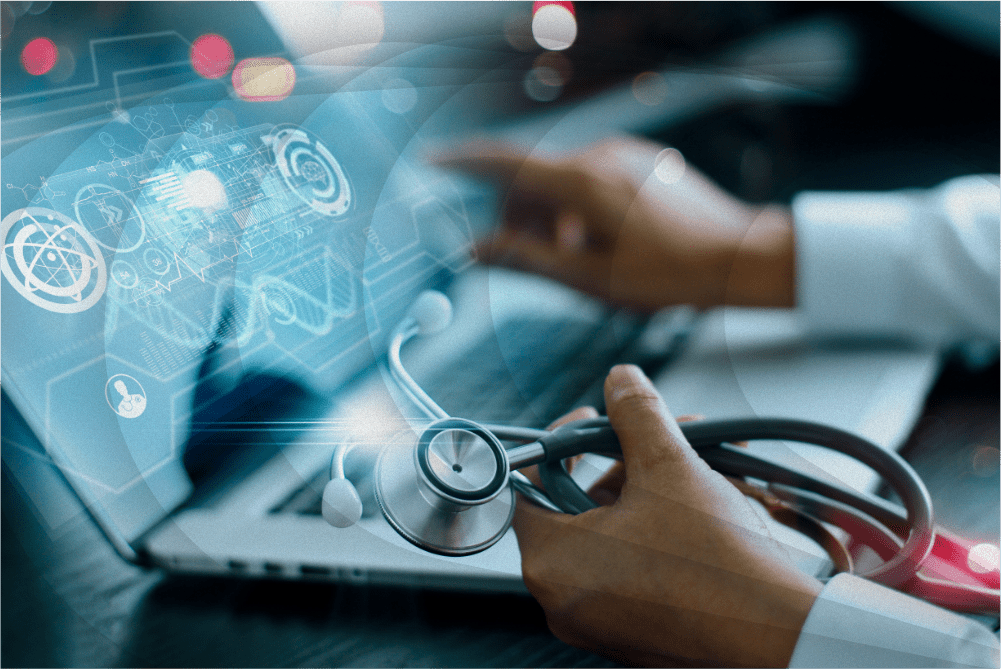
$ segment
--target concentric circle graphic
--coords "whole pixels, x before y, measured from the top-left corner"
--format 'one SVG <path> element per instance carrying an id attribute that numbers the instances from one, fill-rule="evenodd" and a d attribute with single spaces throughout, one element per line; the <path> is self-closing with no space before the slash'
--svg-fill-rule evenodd
<path id="1" fill-rule="evenodd" d="M 294 323 L 297 317 L 297 312 L 294 300 L 285 289 L 278 285 L 267 285 L 261 291 L 261 296 L 265 310 L 269 314 L 274 318 L 277 323 L 284 325 L 288 325 Z"/>
<path id="2" fill-rule="evenodd" d="M 97 242 L 81 224 L 58 212 L 41 207 L 28 207 L 11 212 L 0 224 L 0 236 L 3 240 L 3 253 L 0 257 L 0 271 L 16 291 L 35 305 L 56 313 L 79 313 L 93 306 L 104 295 L 108 277 L 105 262 Z"/>
<path id="3" fill-rule="evenodd" d="M 165 275 L 170 270 L 170 262 L 165 253 L 154 247 L 149 247 L 144 251 L 143 258 L 146 265 L 153 273 L 159 276 Z"/>
<path id="4" fill-rule="evenodd" d="M 301 128 L 285 128 L 277 131 L 274 137 L 274 150 L 277 166 L 287 187 L 314 210 L 322 214 L 334 217 L 343 215 L 349 210 L 352 200 L 351 189 L 345 172 L 324 144 Z"/>
<path id="5" fill-rule="evenodd" d="M 89 229 L 100 246 L 109 250 L 124 253 L 132 252 L 139 248 L 145 238 L 145 222 L 132 200 L 120 190 L 109 185 L 100 183 L 94 183 L 83 187 L 77 193 L 74 200 L 74 212 L 78 221 Z M 136 223 L 131 226 L 126 225 L 131 221 Z"/>
<path id="6" fill-rule="evenodd" d="M 136 286 L 132 292 L 134 302 L 138 305 L 144 307 L 156 307 L 164 304 L 164 289 L 155 280 L 145 277 L 138 281 Z"/>
<path id="7" fill-rule="evenodd" d="M 119 259 L 115 259 L 111 264 L 110 274 L 113 281 L 119 286 L 124 289 L 129 289 L 133 288 L 138 284 L 139 278 L 138 274 L 131 264 L 124 260 Z"/>

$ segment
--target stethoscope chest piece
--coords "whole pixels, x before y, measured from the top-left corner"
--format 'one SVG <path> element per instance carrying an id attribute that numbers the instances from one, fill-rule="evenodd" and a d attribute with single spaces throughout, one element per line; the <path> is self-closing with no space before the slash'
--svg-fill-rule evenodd
<path id="1" fill-rule="evenodd" d="M 376 465 L 375 488 L 376 499 L 385 517 L 402 536 L 415 545 L 427 551 L 450 556 L 468 555 L 484 550 L 498 541 L 510 525 L 514 509 L 514 492 L 508 484 L 509 466 L 505 451 L 494 435 L 480 425 L 464 419 L 447 418 L 432 423 L 419 437 L 417 447 L 391 446 L 383 450 Z"/>

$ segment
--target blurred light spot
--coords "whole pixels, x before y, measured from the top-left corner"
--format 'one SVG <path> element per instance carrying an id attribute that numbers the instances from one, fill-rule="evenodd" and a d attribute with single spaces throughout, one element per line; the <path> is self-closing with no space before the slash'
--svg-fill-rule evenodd
<path id="1" fill-rule="evenodd" d="M 417 102 L 418 96 L 417 92 L 413 85 L 408 81 L 398 78 L 387 81 L 383 88 L 382 99 L 384 106 L 389 110 L 397 114 L 403 114 L 411 110 Z"/>
<path id="2" fill-rule="evenodd" d="M 532 34 L 532 15 L 526 11 L 519 11 L 512 14 L 505 20 L 504 27 L 504 36 L 508 43 L 515 49 L 519 51 L 526 52 L 531 51 L 536 48 L 536 43 Z"/>
<path id="3" fill-rule="evenodd" d="M 544 83 L 555 86 L 565 86 L 571 79 L 573 72 L 573 66 L 570 60 L 565 54 L 551 51 L 546 51 L 539 55 L 533 63 L 533 68 L 546 68 L 551 71 L 546 73 L 547 79 L 541 79 Z"/>
<path id="4" fill-rule="evenodd" d="M 349 66 L 357 63 L 382 41 L 385 31 L 384 11 L 381 3 L 352 0 L 338 3 L 326 2 L 286 2 L 281 0 L 260 3 L 272 24 L 276 26 L 283 41 L 298 62 L 311 66 Z"/>
<path id="5" fill-rule="evenodd" d="M 997 546 L 987 543 L 980 543 L 971 548 L 968 555 L 967 562 L 969 569 L 974 572 L 983 574 L 998 570 L 1001 565 L 1001 552 Z"/>
<path id="6" fill-rule="evenodd" d="M 43 1 L 41 2 L 31 2 L 26 12 L 33 15 L 38 15 L 43 13 L 50 8 L 52 1 Z"/>
<path id="7" fill-rule="evenodd" d="M 54 67 L 58 59 L 58 50 L 55 44 L 48 38 L 40 37 L 30 41 L 24 48 L 21 55 L 21 61 L 24 68 L 28 73 L 36 76 L 46 74 Z"/>
<path id="8" fill-rule="evenodd" d="M 190 53 L 191 63 L 196 72 L 201 76 L 208 79 L 217 79 L 228 73 L 234 62 L 234 53 L 228 41 L 219 35 L 215 34 L 207 34 L 199 37 L 193 42 Z"/>
<path id="9" fill-rule="evenodd" d="M 529 98 L 541 102 L 546 102 L 554 100 L 561 94 L 562 90 L 572 75 L 573 68 L 569 59 L 563 54 L 555 52 L 544 52 L 535 59 L 532 67 L 526 75 L 523 83 L 526 94 Z"/>
<path id="10" fill-rule="evenodd" d="M 532 23 L 532 33 L 536 42 L 545 49 L 553 51 L 563 50 L 571 46 L 577 37 L 577 26 L 575 17 L 571 9 L 567 7 L 570 3 L 536 3 Z"/>
<path id="11" fill-rule="evenodd" d="M 658 153 L 655 159 L 655 164 L 654 173 L 660 181 L 666 184 L 673 184 L 679 181 L 684 174 L 686 167 L 686 163 L 680 151 L 673 148 L 667 148 Z"/>
<path id="12" fill-rule="evenodd" d="M 0 39 L 5 39 L 9 36 L 16 21 L 16 18 L 13 11 L 5 1 L 0 6 Z"/>
<path id="13" fill-rule="evenodd" d="M 668 90 L 666 81 L 662 75 L 654 72 L 645 72 L 636 76 L 633 82 L 632 87 L 633 95 L 640 103 L 651 106 L 655 106 L 661 104 L 666 98 Z"/>
<path id="14" fill-rule="evenodd" d="M 552 82 L 560 82 L 559 72 L 552 68 L 543 66 L 544 67 L 534 67 L 526 73 L 523 84 L 526 95 L 533 100 L 540 102 L 548 102 L 556 99 L 562 91 L 562 84 Z"/>
<path id="15" fill-rule="evenodd" d="M 206 170 L 196 170 L 184 176 L 181 181 L 184 193 L 191 205 L 202 209 L 213 210 L 222 208 L 227 202 L 224 186 L 216 175 Z"/>
<path id="16" fill-rule="evenodd" d="M 974 474 L 981 477 L 986 477 L 992 475 L 996 475 L 1001 467 L 1001 453 L 999 449 L 987 446 L 982 446 L 974 450 L 972 461 Z"/>
<path id="17" fill-rule="evenodd" d="M 385 32 L 384 13 L 381 3 L 361 0 L 353 0 L 342 3 L 338 17 L 338 32 L 343 43 L 372 47 L 381 42 Z"/>
<path id="18" fill-rule="evenodd" d="M 118 108 L 112 109 L 112 117 L 114 120 L 124 124 L 130 124 L 131 118 L 129 111 Z"/>
<path id="19" fill-rule="evenodd" d="M 278 101 L 287 97 L 294 87 L 296 79 L 295 69 L 288 60 L 278 57 L 243 59 L 234 69 L 232 77 L 233 86 L 241 98 L 250 101 Z"/>
<path id="20" fill-rule="evenodd" d="M 574 3 L 569 0 L 537 0 L 533 2 L 532 11 L 533 15 L 546 5 L 554 5 L 562 7 L 568 11 L 569 11 L 572 16 L 576 15 Z"/>
<path id="21" fill-rule="evenodd" d="M 61 83 L 67 80 L 75 73 L 76 65 L 76 61 L 72 51 L 68 47 L 64 46 L 58 50 L 59 56 L 55 65 L 47 74 L 47 78 L 54 83 Z"/>

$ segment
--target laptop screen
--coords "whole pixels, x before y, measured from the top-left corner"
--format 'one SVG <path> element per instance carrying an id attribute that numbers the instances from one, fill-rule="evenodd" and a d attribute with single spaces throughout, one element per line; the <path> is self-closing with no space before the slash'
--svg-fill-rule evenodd
<path id="1" fill-rule="evenodd" d="M 181 68 L 146 66 L 145 77 L 130 77 L 124 60 L 112 74 L 114 86 L 29 92 L 3 111 L 4 154 L 2 218 L 3 384 L 6 391 L 98 520 L 131 542 L 188 496 L 192 487 L 181 463 L 206 350 L 222 346 L 234 354 L 219 374 L 274 373 L 329 395 L 383 354 L 388 334 L 418 292 L 468 264 L 474 201 L 446 176 L 426 169 L 418 158 L 421 149 L 397 102 L 384 96 L 384 72 L 366 70 L 331 94 L 311 84 L 308 72 L 282 55 L 241 60 L 220 79 L 199 71 L 198 50 L 175 34 L 164 50 L 185 63 Z M 214 45 L 202 67 L 218 66 L 213 56 Z M 51 127 L 53 114 L 73 119 Z"/>

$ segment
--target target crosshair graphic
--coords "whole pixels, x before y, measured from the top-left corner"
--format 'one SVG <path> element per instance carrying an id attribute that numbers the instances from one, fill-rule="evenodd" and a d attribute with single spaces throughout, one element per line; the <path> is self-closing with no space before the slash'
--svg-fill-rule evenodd
<path id="1" fill-rule="evenodd" d="M 0 257 L 0 270 L 17 292 L 34 304 L 47 310 L 59 313 L 78 313 L 90 308 L 101 298 L 107 285 L 107 270 L 103 256 L 97 243 L 83 226 L 59 212 L 39 207 L 28 207 L 11 212 L 0 224 L 0 236 L 4 241 L 3 253 Z M 11 231 L 23 223 L 16 231 L 10 240 Z"/>
<path id="2" fill-rule="evenodd" d="M 276 130 L 273 136 L 273 148 L 277 166 L 287 187 L 314 210 L 322 214 L 334 217 L 344 215 L 352 204 L 352 195 L 347 176 L 338 162 L 322 142 L 301 128 L 286 127 Z"/>

